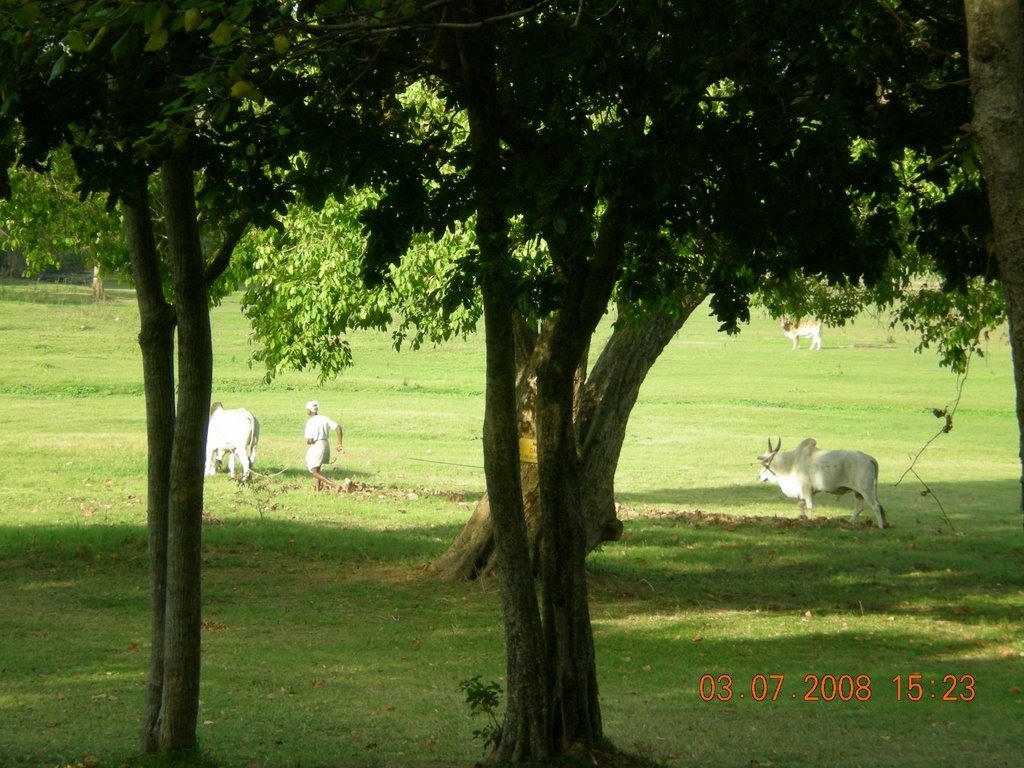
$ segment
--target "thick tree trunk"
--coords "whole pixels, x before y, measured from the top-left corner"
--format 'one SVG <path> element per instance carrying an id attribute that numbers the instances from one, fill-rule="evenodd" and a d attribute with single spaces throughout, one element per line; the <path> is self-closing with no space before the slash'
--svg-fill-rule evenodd
<path id="1" fill-rule="evenodd" d="M 148 175 L 140 170 L 132 180 L 132 186 L 121 195 L 121 205 L 127 245 L 131 260 L 141 323 L 139 339 L 142 355 L 147 422 L 148 453 L 147 464 L 147 495 L 151 617 L 151 652 L 141 734 L 143 752 L 157 752 L 160 748 L 159 728 L 164 679 L 168 517 L 170 494 L 170 470 L 175 416 L 174 393 L 174 342 L 175 312 L 163 297 L 147 187 Z"/>
<path id="2" fill-rule="evenodd" d="M 484 458 L 490 514 L 504 623 L 507 659 L 507 702 L 501 737 L 492 758 L 499 763 L 546 760 L 550 755 L 547 722 L 547 699 L 543 686 L 543 631 L 537 602 L 518 471 L 518 435 L 515 422 L 514 361 L 511 351 L 511 305 L 500 293 L 509 289 L 505 286 L 487 286 L 483 288 L 487 351 L 487 371 L 484 431 Z"/>
<path id="3" fill-rule="evenodd" d="M 1022 465 L 1021 511 L 1024 511 L 1024 24 L 1021 5 L 1017 0 L 966 0 L 965 6 L 974 115 L 972 128 L 979 145 L 995 239 L 995 247 L 1001 280 L 1005 289 L 1016 389 L 1016 405 L 1019 435 L 1019 453 Z"/>
<path id="4" fill-rule="evenodd" d="M 620 320 L 583 385 L 576 408 L 575 429 L 580 448 L 581 487 L 585 534 L 585 548 L 588 553 L 603 543 L 618 540 L 622 532 L 622 525 L 616 514 L 614 479 L 631 412 L 647 374 L 666 346 L 705 297 L 702 292 L 685 296 L 677 308 L 640 319 L 631 318 L 628 308 L 619 307 Z M 496 573 L 489 501 L 486 494 L 478 503 L 469 521 L 449 548 L 430 565 L 441 579 L 457 580 L 491 576 Z M 532 551 L 536 552 L 540 514 L 537 464 L 522 463 L 521 484 L 524 496 L 523 505 Z M 521 385 L 517 396 L 521 417 L 520 433 L 534 437 L 536 392 Z M 520 382 L 535 381 L 535 359 L 530 354 L 517 359 Z"/>
<path id="5" fill-rule="evenodd" d="M 581 473 L 572 420 L 575 361 L 567 354 L 559 359 L 553 359 L 541 369 L 538 391 L 538 453 L 540 469 L 541 517 L 541 571 L 553 741 L 559 754 L 573 745 L 593 746 L 603 742 L 603 728 L 597 694 L 596 661 L 590 620 L 585 565 L 586 550 L 580 481 Z"/>

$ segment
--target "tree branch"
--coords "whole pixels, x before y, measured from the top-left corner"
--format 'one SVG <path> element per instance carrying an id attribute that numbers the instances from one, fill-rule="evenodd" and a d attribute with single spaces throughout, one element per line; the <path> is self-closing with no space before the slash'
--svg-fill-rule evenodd
<path id="1" fill-rule="evenodd" d="M 214 258 L 206 268 L 205 279 L 208 287 L 212 285 L 225 271 L 230 264 L 230 260 L 235 248 L 251 222 L 252 216 L 251 212 L 247 210 L 228 225 L 224 239 Z"/>
<path id="2" fill-rule="evenodd" d="M 422 29 L 474 30 L 495 24 L 520 18 L 533 13 L 550 4 L 552 0 L 540 0 L 530 5 L 503 13 L 470 21 L 429 21 L 423 20 L 426 16 L 453 4 L 456 0 L 438 0 L 437 2 L 429 3 L 416 11 L 389 21 L 375 21 L 368 15 L 361 15 L 346 22 L 309 24 L 303 23 L 296 25 L 300 29 L 310 33 L 321 32 L 343 33 L 352 32 L 379 34 L 403 30 Z"/>

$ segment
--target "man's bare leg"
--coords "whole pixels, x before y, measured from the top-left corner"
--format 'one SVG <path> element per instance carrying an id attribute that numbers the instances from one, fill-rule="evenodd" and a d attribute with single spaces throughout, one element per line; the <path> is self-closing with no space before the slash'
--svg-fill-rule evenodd
<path id="1" fill-rule="evenodd" d="M 314 487 L 316 491 L 322 490 L 325 486 L 337 493 L 341 493 L 341 486 L 325 477 L 321 472 L 319 467 L 310 470 L 311 473 L 316 480 L 315 486 Z"/>

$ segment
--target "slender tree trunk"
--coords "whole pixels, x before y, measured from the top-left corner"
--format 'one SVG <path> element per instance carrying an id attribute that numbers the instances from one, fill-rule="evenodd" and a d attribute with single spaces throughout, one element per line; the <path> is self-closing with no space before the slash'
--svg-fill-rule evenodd
<path id="1" fill-rule="evenodd" d="M 549 690 L 551 694 L 552 735 L 559 754 L 574 744 L 594 745 L 603 741 L 603 730 L 597 696 L 596 664 L 590 620 L 585 567 L 584 525 L 580 489 L 580 465 L 572 422 L 574 363 L 566 357 L 554 359 L 541 369 L 538 391 L 538 446 L 541 498 L 541 557 Z"/>
<path id="2" fill-rule="evenodd" d="M 147 421 L 148 458 L 147 463 L 147 495 L 151 617 L 151 653 L 141 735 L 142 750 L 155 753 L 161 749 L 160 725 L 164 678 L 168 517 L 170 498 L 170 469 L 175 417 L 174 392 L 174 342 L 175 312 L 163 297 L 147 187 L 148 175 L 140 170 L 120 198 L 126 239 L 131 260 L 141 323 L 139 339 L 142 355 Z"/>
<path id="3" fill-rule="evenodd" d="M 543 632 L 537 603 L 524 517 L 519 477 L 513 291 L 507 276 L 510 272 L 506 217 L 502 203 L 500 151 L 497 122 L 494 48 L 488 30 L 463 31 L 456 35 L 460 66 L 467 95 L 471 143 L 474 155 L 472 183 L 476 193 L 477 222 L 476 230 L 483 275 L 481 285 L 484 310 L 486 349 L 486 389 L 483 437 L 485 470 L 493 527 L 507 654 L 507 687 L 506 710 L 500 739 L 491 758 L 498 762 L 543 761 L 550 756 L 547 723 L 547 700 L 543 685 L 542 646 Z"/>
<path id="4" fill-rule="evenodd" d="M 972 128 L 979 145 L 995 239 L 995 247 L 1001 282 L 1005 290 L 1016 390 L 1016 405 L 1019 435 L 1019 453 L 1022 465 L 1021 508 L 1024 512 L 1024 24 L 1021 5 L 1017 0 L 966 0 L 965 8 L 974 114 Z"/>
<path id="5" fill-rule="evenodd" d="M 147 410 L 148 460 L 147 490 L 151 607 L 151 654 L 141 733 L 142 749 L 147 753 L 184 751 L 195 747 L 199 700 L 201 524 L 202 520 L 204 447 L 212 381 L 212 345 L 203 258 L 198 235 L 192 172 L 185 158 L 168 160 L 162 168 L 163 192 L 175 305 L 168 304 L 164 299 L 147 189 L 148 176 L 140 170 L 122 195 L 122 208 L 141 319 L 140 346 L 142 350 Z M 179 366 L 175 404 L 174 330 L 178 331 Z"/>
<path id="6" fill-rule="evenodd" d="M 676 307 L 640 319 L 633 317 L 628 307 L 619 306 L 619 324 L 602 351 L 584 385 L 576 420 L 577 438 L 580 444 L 582 505 L 586 519 L 586 551 L 590 552 L 603 542 L 617 540 L 622 534 L 622 525 L 616 514 L 614 480 L 631 413 L 648 373 L 667 345 L 707 295 L 702 291 L 695 291 L 684 296 Z"/>
<path id="7" fill-rule="evenodd" d="M 547 699 L 543 684 L 543 630 L 535 592 L 533 569 L 522 502 L 518 463 L 518 435 L 515 422 L 514 363 L 511 353 L 511 306 L 503 294 L 508 286 L 487 286 L 483 286 L 487 354 L 486 395 L 484 427 L 484 460 L 505 633 L 507 660 L 507 701 L 501 737 L 492 758 L 501 763 L 546 760 L 550 755 L 547 722 Z"/>
<path id="8" fill-rule="evenodd" d="M 187 156 L 174 155 L 162 165 L 163 195 L 168 237 L 168 252 L 177 310 L 179 363 L 178 398 L 171 463 L 170 502 L 168 525 L 166 631 L 161 731 L 162 748 L 169 752 L 195 747 L 199 699 L 201 614 L 201 542 L 204 448 L 212 385 L 212 343 L 204 261 L 199 236 L 195 204 L 194 175 Z"/>
<path id="9" fill-rule="evenodd" d="M 564 753 L 574 745 L 601 747 L 605 745 L 597 685 L 596 666 L 585 566 L 585 528 L 582 507 L 580 457 L 575 426 L 578 371 L 593 334 L 609 303 L 623 247 L 623 211 L 613 199 L 604 213 L 592 253 L 578 237 L 548 236 L 553 258 L 564 276 L 563 292 L 546 348 L 542 350 L 537 372 L 538 385 L 537 414 L 541 512 L 541 573 L 553 742 L 557 753 Z M 587 226 L 575 226 L 574 231 L 588 232 Z"/>

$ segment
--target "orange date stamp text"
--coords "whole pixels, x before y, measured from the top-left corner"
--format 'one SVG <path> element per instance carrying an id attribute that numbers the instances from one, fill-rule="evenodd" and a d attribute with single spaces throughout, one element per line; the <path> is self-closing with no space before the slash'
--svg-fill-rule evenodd
<path id="1" fill-rule="evenodd" d="M 698 680 L 698 694 L 704 702 L 724 702 L 749 699 L 756 702 L 789 700 L 800 700 L 810 702 L 868 702 L 875 693 L 874 681 L 868 674 L 808 674 L 803 676 L 801 685 L 795 686 L 782 674 L 763 674 L 757 673 L 748 678 L 726 674 L 704 674 Z M 970 674 L 950 674 L 930 676 L 917 673 L 895 675 L 888 679 L 884 688 L 886 696 L 900 702 L 938 701 L 947 702 L 970 702 L 976 697 L 976 678 Z"/>

